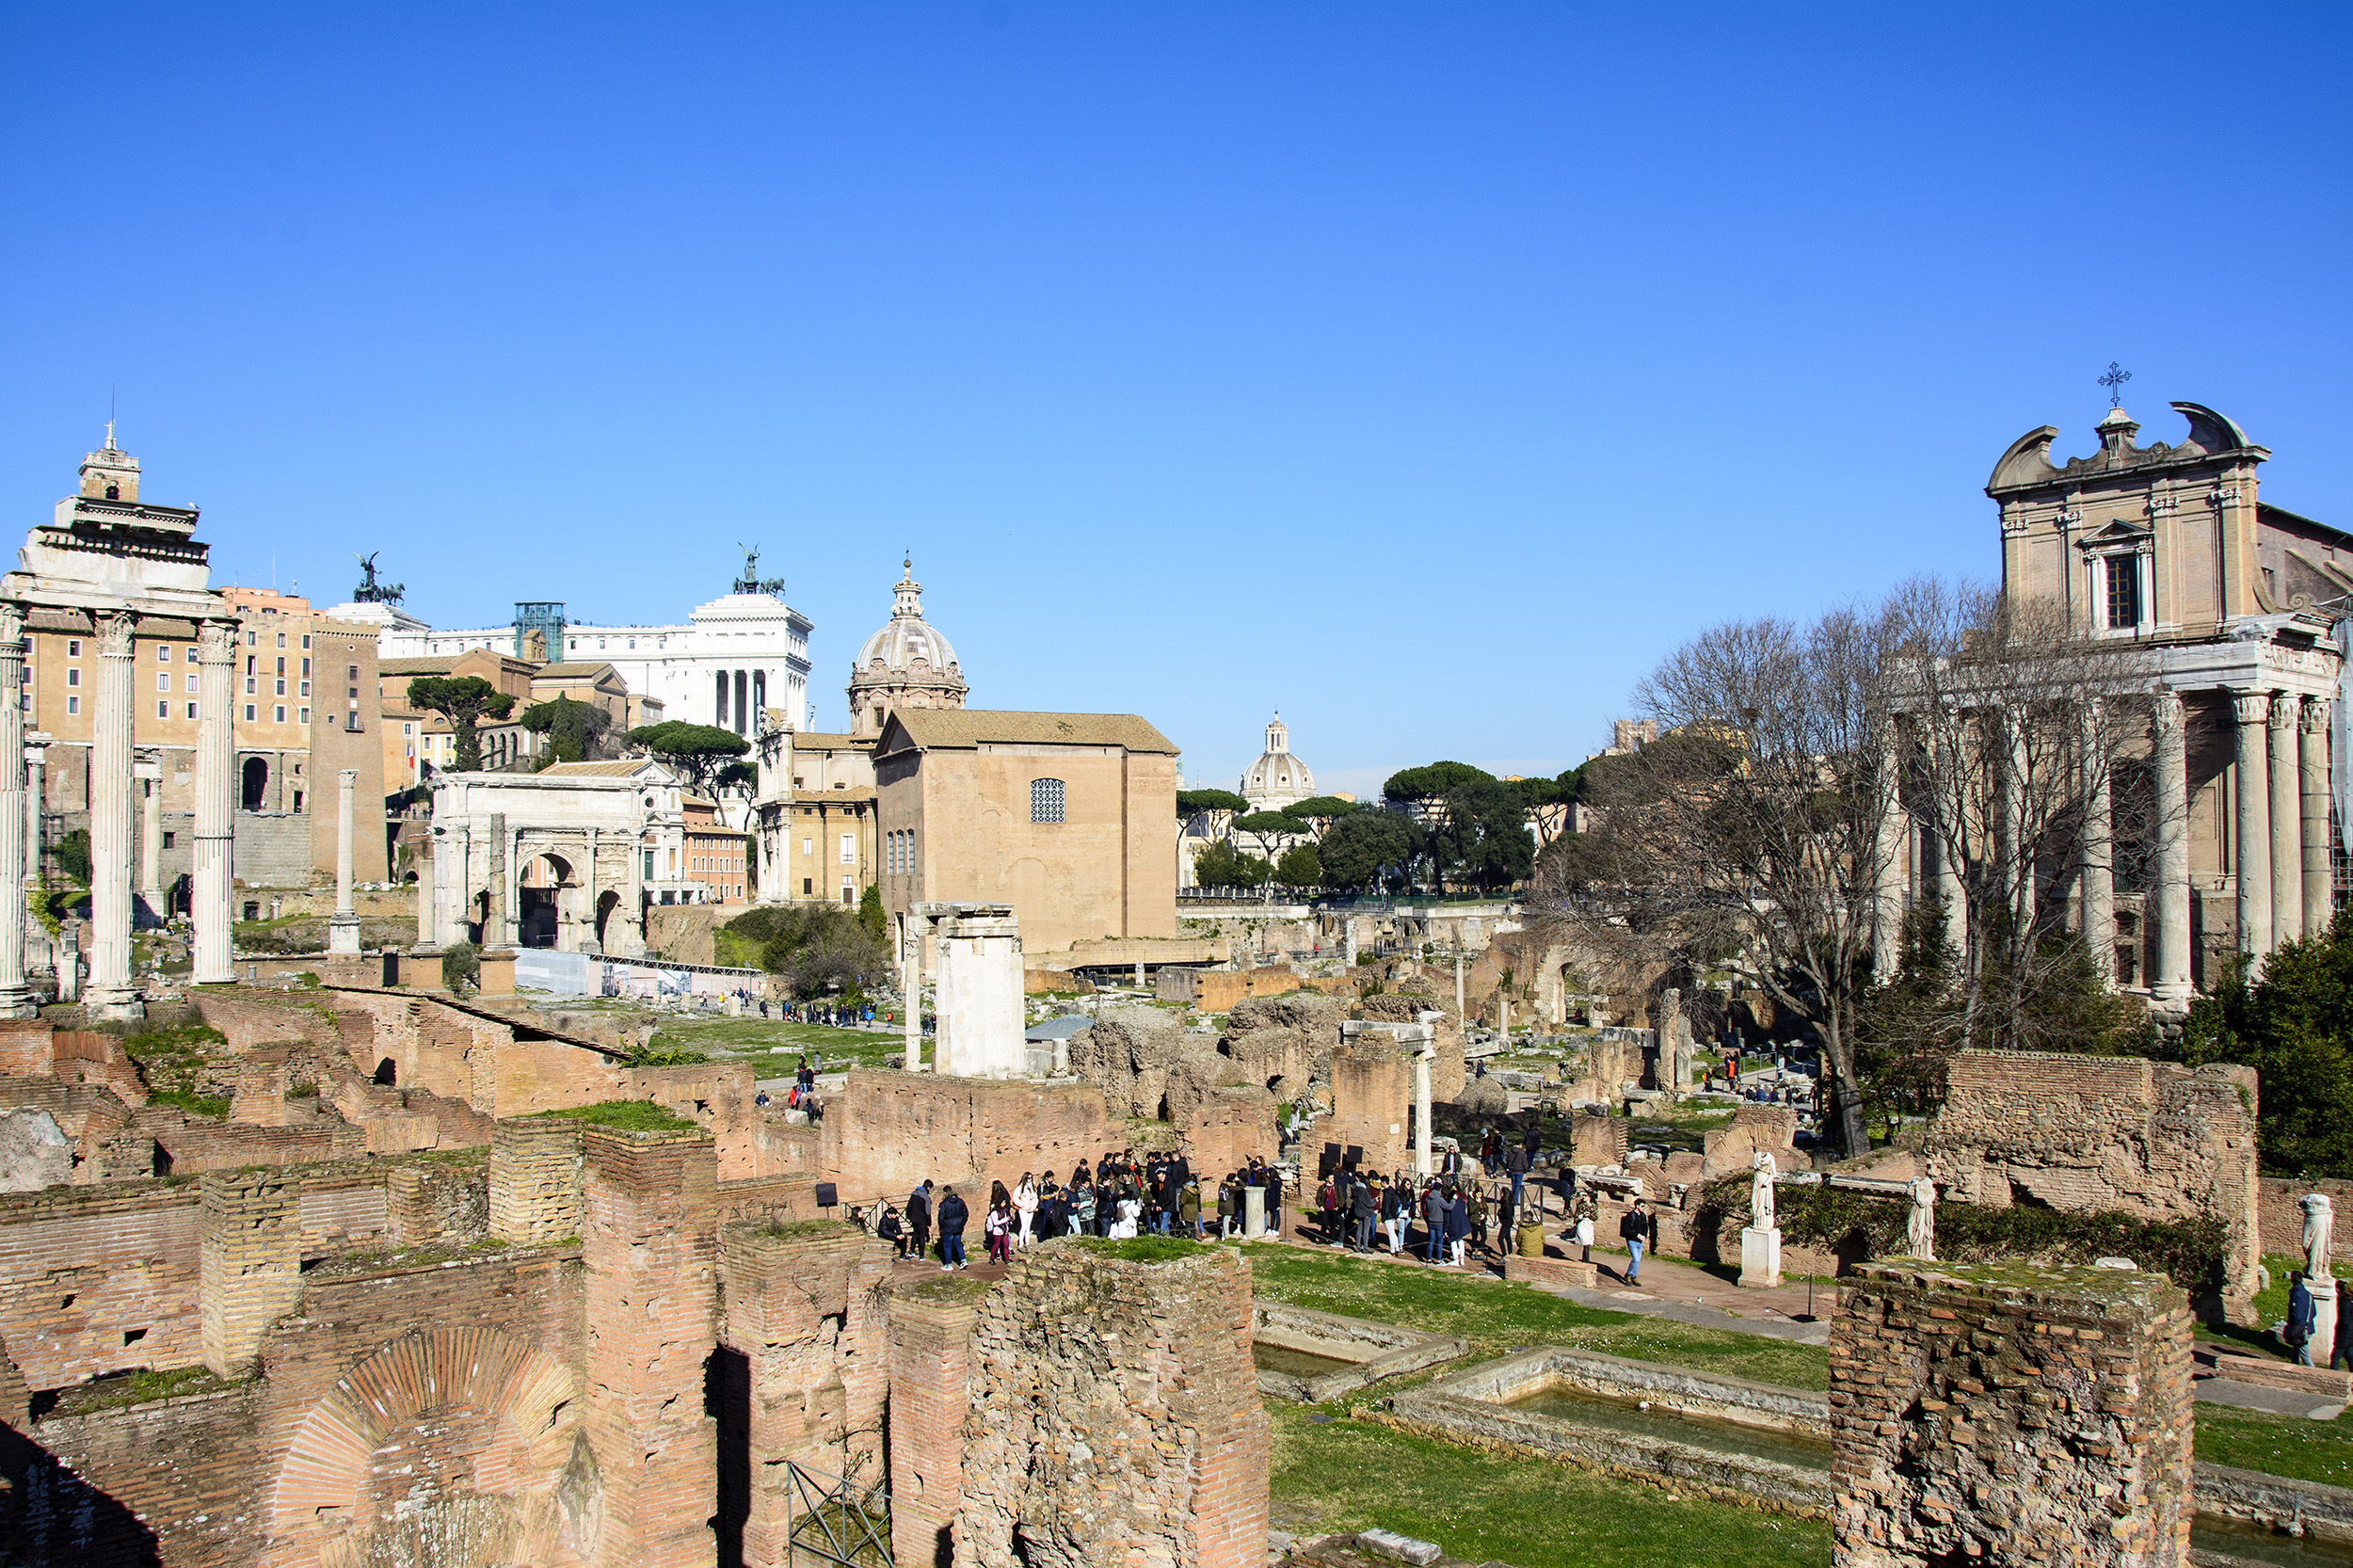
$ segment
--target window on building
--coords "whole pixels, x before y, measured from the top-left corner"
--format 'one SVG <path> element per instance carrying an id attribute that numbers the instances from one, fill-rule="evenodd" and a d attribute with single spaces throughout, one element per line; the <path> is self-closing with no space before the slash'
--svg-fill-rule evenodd
<path id="1" fill-rule="evenodd" d="M 805 897 L 813 893 L 813 878 L 803 878 L 802 883 L 802 892 Z"/>
<path id="2" fill-rule="evenodd" d="M 302 678 L 307 679 L 312 675 L 312 666 L 311 659 L 303 659 L 301 663 L 300 674 Z"/>
<path id="3" fill-rule="evenodd" d="M 299 710 L 298 723 L 306 726 L 311 723 L 311 710 L 306 707 Z"/>
<path id="4" fill-rule="evenodd" d="M 200 678 L 199 673 L 191 672 L 184 675 L 184 687 L 186 692 L 193 693 L 200 691 L 199 681 Z"/>
<path id="5" fill-rule="evenodd" d="M 67 639 L 67 655 L 71 658 L 79 658 L 81 650 L 80 641 L 76 639 Z"/>
<path id="6" fill-rule="evenodd" d="M 184 648 L 184 662 L 193 665 L 199 662 L 199 650 L 197 647 L 191 646 Z"/>
<path id="7" fill-rule="evenodd" d="M 76 667 L 67 670 L 67 686 L 72 687 L 79 687 L 81 671 Z"/>
<path id="8" fill-rule="evenodd" d="M 2107 603 L 2106 625 L 2112 629 L 2137 627 L 2140 620 L 2140 589 L 2137 555 L 2110 555 L 2105 562 Z"/>
<path id="9" fill-rule="evenodd" d="M 156 678 L 158 691 L 168 692 L 171 688 L 171 678 L 168 671 L 159 672 Z"/>
<path id="10" fill-rule="evenodd" d="M 79 714 L 78 695 L 69 695 L 67 698 L 67 706 L 66 710 L 69 715 Z"/>
<path id="11" fill-rule="evenodd" d="M 856 857 L 855 834 L 842 832 L 840 836 L 840 863 L 845 865 L 855 865 Z"/>
<path id="12" fill-rule="evenodd" d="M 1031 787 L 1031 808 L 1032 824 L 1062 823 L 1065 820 L 1064 782 L 1057 778 L 1039 778 L 1032 780 Z"/>
<path id="13" fill-rule="evenodd" d="M 155 649 L 158 663 L 169 664 L 170 658 L 169 646 L 158 644 Z"/>
<path id="14" fill-rule="evenodd" d="M 845 905 L 855 904 L 856 900 L 853 885 L 845 881 L 840 890 L 840 902 Z"/>
<path id="15" fill-rule="evenodd" d="M 246 641 L 248 648 L 258 646 L 258 631 L 247 631 L 246 635 Z"/>
<path id="16" fill-rule="evenodd" d="M 305 633 L 301 639 L 301 647 L 305 649 L 310 649 L 312 647 L 312 635 Z"/>
<path id="17" fill-rule="evenodd" d="M 170 704 L 167 701 L 158 701 L 157 706 L 158 719 L 165 719 L 168 717 Z"/>
<path id="18" fill-rule="evenodd" d="M 274 722 L 280 724 L 285 723 L 287 711 L 284 705 L 280 704 L 274 707 L 275 717 Z"/>
<path id="19" fill-rule="evenodd" d="M 273 695 L 279 696 L 284 696 L 287 693 L 287 681 L 281 678 L 275 680 L 275 689 Z"/>
<path id="20" fill-rule="evenodd" d="M 813 839 L 804 837 L 803 843 L 803 853 L 805 856 L 813 855 Z"/>
<path id="21" fill-rule="evenodd" d="M 250 723 L 255 721 L 256 715 L 256 705 L 251 703 L 244 704 L 244 716 L 245 722 Z"/>
<path id="22" fill-rule="evenodd" d="M 176 833 L 171 831 L 167 831 L 162 834 L 162 847 L 166 849 L 174 848 L 176 840 Z"/>
<path id="23" fill-rule="evenodd" d="M 198 704 L 191 702 L 186 704 L 186 717 L 192 721 L 199 717 Z"/>
<path id="24" fill-rule="evenodd" d="M 312 694 L 312 683 L 307 680 L 299 682 L 298 696 L 309 697 Z"/>

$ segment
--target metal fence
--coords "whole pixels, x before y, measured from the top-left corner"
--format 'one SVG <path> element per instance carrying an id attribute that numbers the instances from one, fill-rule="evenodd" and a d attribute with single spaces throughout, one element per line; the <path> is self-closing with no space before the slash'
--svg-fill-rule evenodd
<path id="1" fill-rule="evenodd" d="M 786 1550 L 787 1563 L 807 1560 L 841 1568 L 892 1568 L 889 1496 L 887 1481 L 859 1482 L 826 1474 L 790 1460 L 786 1464 L 788 1526 Z"/>

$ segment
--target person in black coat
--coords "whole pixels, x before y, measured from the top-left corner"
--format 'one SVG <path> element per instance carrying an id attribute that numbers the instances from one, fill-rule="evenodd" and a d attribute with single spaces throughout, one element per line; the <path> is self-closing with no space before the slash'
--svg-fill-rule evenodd
<path id="1" fill-rule="evenodd" d="M 1345 1177 L 1349 1184 L 1349 1212 L 1353 1223 L 1351 1243 L 1353 1251 L 1370 1251 L 1372 1231 L 1376 1217 L 1376 1208 L 1370 1187 L 1356 1173 L 1351 1172 Z"/>
<path id="2" fill-rule="evenodd" d="M 928 1256 L 932 1220 L 931 1182 L 927 1179 L 911 1192 L 904 1212 L 904 1219 L 910 1237 L 909 1256 L 920 1258 Z"/>
<path id="3" fill-rule="evenodd" d="M 1637 1197 L 1620 1222 L 1619 1234 L 1628 1246 L 1631 1260 L 1625 1278 L 1628 1284 L 1639 1283 L 1639 1272 L 1643 1251 L 1650 1235 L 1650 1219 L 1643 1198 Z"/>
<path id="4" fill-rule="evenodd" d="M 968 1267 L 963 1243 L 963 1233 L 968 1219 L 968 1208 L 952 1185 L 945 1189 L 937 1215 L 941 1237 L 942 1272 Z"/>

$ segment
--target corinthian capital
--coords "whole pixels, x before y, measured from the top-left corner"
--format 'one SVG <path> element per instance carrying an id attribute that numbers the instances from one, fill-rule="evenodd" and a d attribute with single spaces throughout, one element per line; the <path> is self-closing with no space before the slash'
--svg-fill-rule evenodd
<path id="1" fill-rule="evenodd" d="M 2299 727 L 2304 734 L 2310 736 L 2325 735 L 2329 731 L 2331 718 L 2331 703 L 2329 698 L 2309 696 L 2302 698 Z"/>
<path id="2" fill-rule="evenodd" d="M 134 635 L 136 616 L 126 612 L 112 612 L 96 616 L 100 657 L 129 661 L 134 655 Z"/>
<path id="3" fill-rule="evenodd" d="M 2268 722 L 2272 705 L 2272 694 L 2267 691 L 2234 690 L 2233 696 L 2236 723 L 2243 727 L 2263 725 Z"/>
<path id="4" fill-rule="evenodd" d="M 232 661 L 235 627 L 232 622 L 207 620 L 200 625 L 199 635 L 200 662 L 205 664 L 226 664 Z"/>

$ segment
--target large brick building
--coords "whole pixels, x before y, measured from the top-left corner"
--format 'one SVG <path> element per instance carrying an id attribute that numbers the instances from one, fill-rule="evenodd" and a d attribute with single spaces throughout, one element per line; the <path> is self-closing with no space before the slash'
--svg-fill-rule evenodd
<path id="1" fill-rule="evenodd" d="M 1150 724 L 1135 715 L 901 708 L 887 717 L 874 753 L 885 908 L 901 915 L 921 901 L 1012 904 L 1029 949 L 1050 952 L 1102 937 L 1173 936 L 1176 931 L 1175 806 L 1178 748 Z"/>

